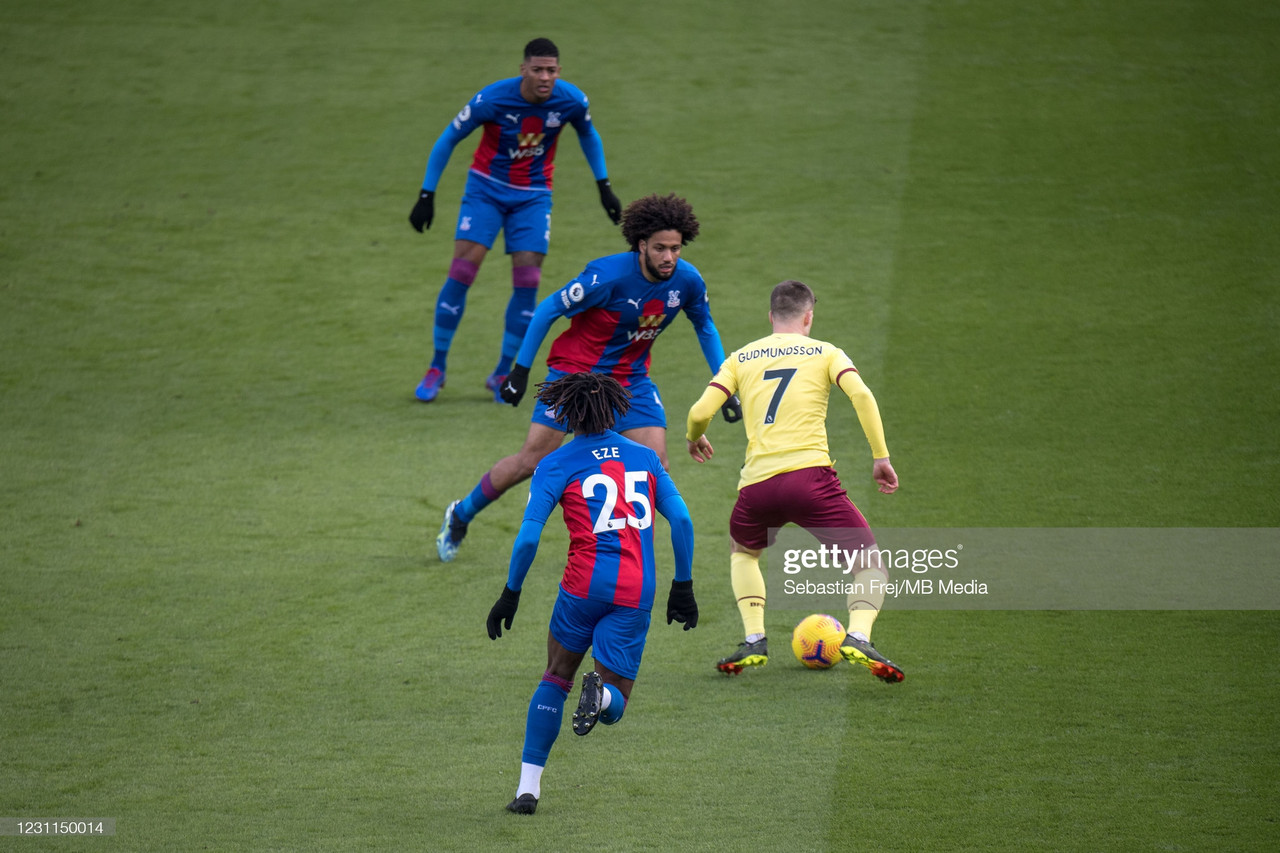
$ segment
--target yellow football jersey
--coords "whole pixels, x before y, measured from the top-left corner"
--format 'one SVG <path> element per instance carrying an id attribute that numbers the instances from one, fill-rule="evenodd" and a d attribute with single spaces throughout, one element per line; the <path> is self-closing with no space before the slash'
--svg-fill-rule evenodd
<path id="1" fill-rule="evenodd" d="M 728 395 L 739 394 L 748 443 L 739 488 L 788 471 L 831 465 L 825 424 L 831 385 L 835 385 L 848 395 L 855 408 L 875 459 L 889 457 L 876 401 L 847 355 L 838 346 L 803 334 L 772 334 L 738 349 L 729 356 L 689 415 L 687 439 L 697 440 Z"/>

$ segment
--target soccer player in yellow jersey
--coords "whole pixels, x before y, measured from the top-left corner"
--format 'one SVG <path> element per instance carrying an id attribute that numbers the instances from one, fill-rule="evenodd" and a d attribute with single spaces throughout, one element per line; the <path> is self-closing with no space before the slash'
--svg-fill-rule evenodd
<path id="1" fill-rule="evenodd" d="M 814 533 L 824 545 L 836 544 L 848 551 L 875 544 L 867 522 L 843 489 L 830 460 L 825 422 L 831 385 L 837 386 L 852 401 L 874 457 L 872 476 L 882 493 L 891 494 L 898 488 L 898 477 L 892 467 L 875 398 L 846 354 L 833 344 L 810 337 L 816 299 L 810 287 L 798 281 L 783 281 L 772 290 L 769 317 L 774 332 L 731 353 L 688 415 L 687 436 L 689 455 L 702 464 L 715 452 L 705 432 L 716 411 L 736 393 L 741 399 L 748 441 L 737 500 L 729 521 L 732 540 L 731 581 L 747 635 L 735 653 L 717 662 L 718 671 L 737 675 L 745 667 L 766 664 L 768 655 L 764 621 L 765 587 L 758 556 L 771 541 L 770 532 L 792 522 Z M 859 588 L 881 590 L 879 594 L 850 596 L 848 632 L 840 650 L 847 661 L 865 666 L 886 683 L 902 682 L 904 671 L 877 651 L 869 639 L 871 627 L 883 602 L 883 586 L 866 582 L 873 574 L 884 575 L 879 565 L 864 569 L 853 578 Z"/>

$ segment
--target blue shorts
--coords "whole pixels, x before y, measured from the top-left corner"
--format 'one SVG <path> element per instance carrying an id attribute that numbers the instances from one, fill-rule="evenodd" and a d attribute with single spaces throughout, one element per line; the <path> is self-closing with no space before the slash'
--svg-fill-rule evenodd
<path id="1" fill-rule="evenodd" d="M 552 199 L 552 192 L 512 189 L 474 174 L 469 174 L 461 201 L 458 223 L 455 232 L 455 239 L 473 241 L 491 249 L 499 231 L 503 231 L 507 254 L 525 250 L 546 255 L 549 245 Z"/>
<path id="2" fill-rule="evenodd" d="M 667 427 L 664 408 L 656 385 L 649 376 L 633 379 L 627 387 L 632 394 L 630 410 L 616 422 L 612 428 L 614 432 L 622 433 L 628 430 L 644 427 Z M 567 426 L 555 420 L 553 410 L 535 400 L 531 419 L 533 423 L 544 425 L 563 432 L 569 431 Z M 550 370 L 545 381 L 549 382 L 564 377 L 566 373 L 555 370 Z"/>
<path id="3" fill-rule="evenodd" d="M 550 627 L 551 635 L 570 652 L 585 654 L 590 648 L 596 661 L 618 675 L 634 681 L 637 677 L 650 623 L 650 611 L 611 603 L 580 598 L 566 592 L 561 588 L 552 612 Z"/>

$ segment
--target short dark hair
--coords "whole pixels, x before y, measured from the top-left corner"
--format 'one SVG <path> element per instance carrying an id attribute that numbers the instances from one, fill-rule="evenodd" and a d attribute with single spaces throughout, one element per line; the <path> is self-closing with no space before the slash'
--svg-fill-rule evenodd
<path id="1" fill-rule="evenodd" d="M 536 398 L 554 412 L 556 421 L 565 424 L 571 431 L 583 434 L 601 433 L 613 427 L 617 416 L 625 415 L 631 404 L 631 393 L 610 375 L 588 372 L 580 372 L 566 375 L 554 381 L 539 383 Z"/>
<path id="2" fill-rule="evenodd" d="M 622 213 L 622 233 L 633 251 L 638 251 L 638 242 L 650 239 L 656 232 L 667 230 L 678 230 L 682 235 L 682 245 L 692 242 L 699 233 L 699 223 L 690 204 L 684 199 L 672 194 L 664 196 L 654 194 L 632 201 Z"/>
<path id="3" fill-rule="evenodd" d="M 526 44 L 524 51 L 524 59 L 527 60 L 533 57 L 547 57 L 547 56 L 559 58 L 559 52 L 557 47 L 550 39 L 544 38 L 535 38 Z"/>
<path id="4" fill-rule="evenodd" d="M 816 304 L 816 297 L 812 290 L 804 283 L 794 280 L 787 280 L 776 285 L 771 294 L 770 303 L 770 312 L 779 319 L 795 319 L 801 317 Z"/>

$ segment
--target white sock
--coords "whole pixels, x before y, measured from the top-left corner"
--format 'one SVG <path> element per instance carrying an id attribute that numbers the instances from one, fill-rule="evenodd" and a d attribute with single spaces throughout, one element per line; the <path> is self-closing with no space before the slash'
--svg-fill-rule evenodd
<path id="1" fill-rule="evenodd" d="M 520 783 L 517 792 L 517 797 L 527 793 L 531 794 L 536 798 L 540 798 L 540 778 L 545 767 L 522 762 Z"/>
<path id="2" fill-rule="evenodd" d="M 745 638 L 747 643 L 750 644 L 757 642 L 765 637 L 766 634 L 756 633 L 749 635 Z"/>

